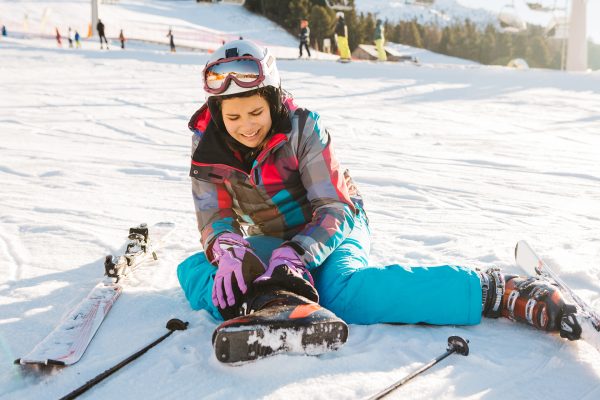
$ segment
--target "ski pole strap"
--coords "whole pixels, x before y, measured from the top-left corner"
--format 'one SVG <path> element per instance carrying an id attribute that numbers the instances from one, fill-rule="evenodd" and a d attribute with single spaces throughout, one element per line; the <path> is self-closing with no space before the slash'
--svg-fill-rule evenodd
<path id="1" fill-rule="evenodd" d="M 412 373 L 371 397 L 367 400 L 377 400 L 381 399 L 413 378 L 424 372 L 450 355 L 454 353 L 466 356 L 469 354 L 469 349 L 468 345 L 469 341 L 457 336 L 452 336 L 448 338 L 448 347 L 446 352 L 431 361 Z"/>

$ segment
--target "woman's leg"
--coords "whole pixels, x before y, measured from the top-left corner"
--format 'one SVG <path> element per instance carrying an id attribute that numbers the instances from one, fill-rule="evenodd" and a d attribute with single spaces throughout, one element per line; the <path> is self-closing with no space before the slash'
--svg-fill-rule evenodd
<path id="1" fill-rule="evenodd" d="M 398 265 L 379 267 L 368 266 L 368 256 L 370 248 L 369 230 L 365 218 L 360 216 L 351 234 L 326 260 L 313 274 L 321 299 L 321 304 L 349 323 L 363 324 L 384 323 L 477 324 L 481 318 L 481 288 L 479 276 L 471 269 L 449 265 L 433 267 L 405 267 Z"/>
<path id="2" fill-rule="evenodd" d="M 212 289 L 215 275 L 217 268 L 210 263 L 207 259 L 204 252 L 199 252 L 189 257 L 180 264 L 177 269 L 177 273 L 180 284 L 193 310 L 205 309 L 215 318 L 221 320 L 223 319 L 217 308 L 212 304 Z M 256 253 L 263 262 L 267 263 L 271 255 L 272 251 L 282 243 L 281 239 L 265 236 L 255 236 L 246 238 L 253 247 Z"/>

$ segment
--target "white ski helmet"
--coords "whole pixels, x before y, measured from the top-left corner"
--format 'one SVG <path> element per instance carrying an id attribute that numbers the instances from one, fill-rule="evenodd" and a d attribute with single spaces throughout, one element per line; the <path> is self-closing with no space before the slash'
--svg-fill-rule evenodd
<path id="1" fill-rule="evenodd" d="M 336 11 L 336 17 L 338 18 L 342 17 L 340 18 L 344 18 L 345 17 L 343 12 L 342 11 L 338 11 L 337 13 Z"/>
<path id="2" fill-rule="evenodd" d="M 206 100 L 214 96 L 223 96 L 250 91 L 262 87 L 272 86 L 279 89 L 281 82 L 275 59 L 268 48 L 264 48 L 248 40 L 242 39 L 228 42 L 213 52 L 203 71 L 203 81 L 206 94 Z"/>

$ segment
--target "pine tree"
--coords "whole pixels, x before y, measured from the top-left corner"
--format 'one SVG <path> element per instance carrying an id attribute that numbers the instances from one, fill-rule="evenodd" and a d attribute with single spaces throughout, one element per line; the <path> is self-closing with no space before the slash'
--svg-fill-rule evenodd
<path id="1" fill-rule="evenodd" d="M 311 13 L 311 0 L 294 0 L 289 3 L 288 14 L 285 18 L 284 26 L 289 30 L 294 33 L 299 32 L 299 25 L 301 20 L 306 19 L 308 20 Z"/>
<path id="2" fill-rule="evenodd" d="M 418 27 L 416 20 L 412 20 L 409 25 L 409 34 L 407 40 L 407 44 L 414 47 L 423 48 L 423 43 Z"/>
<path id="3" fill-rule="evenodd" d="M 531 40 L 531 59 L 528 61 L 531 67 L 542 67 L 540 68 L 548 67 L 551 63 L 551 57 L 550 52 L 547 41 L 540 35 L 535 35 Z"/>
<path id="4" fill-rule="evenodd" d="M 588 67 L 592 69 L 592 70 L 596 70 L 600 69 L 600 44 L 595 43 L 590 40 L 589 42 L 588 40 Z"/>
<path id="5" fill-rule="evenodd" d="M 332 35 L 332 28 L 335 22 L 335 14 L 334 14 L 324 7 L 316 5 L 312 7 L 310 15 L 311 39 L 311 43 L 313 43 L 313 47 L 318 49 L 322 48 L 323 40 L 324 39 Z"/>
<path id="6" fill-rule="evenodd" d="M 508 33 L 504 33 L 496 31 L 496 58 L 492 59 L 492 63 L 502 65 L 506 65 L 510 60 L 514 58 L 514 53 L 513 34 Z"/>
<path id="7" fill-rule="evenodd" d="M 519 39 L 515 43 L 514 49 L 513 58 L 521 58 L 529 62 L 531 58 L 531 50 L 528 39 L 525 35 L 520 35 Z"/>
<path id="8" fill-rule="evenodd" d="M 372 13 L 368 13 L 366 17 L 363 18 L 363 22 L 361 24 L 360 32 L 359 43 L 366 43 L 373 44 L 373 37 L 375 29 L 376 23 L 375 19 Z"/>
<path id="9" fill-rule="evenodd" d="M 456 37 L 454 29 L 451 27 L 445 27 L 442 31 L 442 36 L 438 50 L 442 54 L 450 55 L 455 54 L 456 42 Z"/>
<path id="10" fill-rule="evenodd" d="M 488 24 L 480 41 L 478 60 L 482 63 L 486 64 L 490 64 L 497 58 L 496 49 L 496 36 L 494 27 Z"/>
<path id="11" fill-rule="evenodd" d="M 397 43 L 403 43 L 402 38 L 402 27 L 401 23 L 396 23 L 391 29 L 387 30 L 388 34 L 389 41 Z"/>
<path id="12" fill-rule="evenodd" d="M 353 6 L 352 10 L 344 12 L 345 16 L 345 20 L 348 28 L 348 38 L 350 50 L 352 51 L 357 48 L 360 43 L 360 40 L 363 36 L 361 29 L 360 19 L 357 14 L 354 7 L 354 1 L 350 0 L 349 3 Z"/>
<path id="13" fill-rule="evenodd" d="M 426 26 L 423 37 L 423 44 L 424 48 L 429 49 L 435 51 L 439 48 L 442 37 L 442 31 L 436 27 L 432 26 Z"/>

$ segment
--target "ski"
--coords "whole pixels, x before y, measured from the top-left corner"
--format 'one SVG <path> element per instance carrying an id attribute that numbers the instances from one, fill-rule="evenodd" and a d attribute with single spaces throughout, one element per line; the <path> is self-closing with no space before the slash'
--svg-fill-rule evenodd
<path id="1" fill-rule="evenodd" d="M 82 356 L 104 319 L 123 290 L 123 281 L 140 265 L 150 259 L 157 260 L 156 250 L 161 243 L 174 229 L 174 223 L 158 223 L 149 228 L 144 224 L 130 228 L 125 253 L 117 258 L 109 255 L 105 260 L 105 276 L 88 294 L 59 324 L 53 331 L 40 342 L 26 355 L 16 360 L 14 364 L 27 365 L 43 365 L 66 366 L 76 363 Z"/>
<path id="2" fill-rule="evenodd" d="M 597 311 L 581 298 L 561 279 L 557 273 L 553 270 L 540 258 L 526 241 L 523 240 L 518 242 L 515 248 L 515 257 L 517 264 L 526 270 L 529 274 L 539 276 L 539 277 L 557 285 L 565 295 L 571 298 L 574 302 L 577 308 L 578 321 L 582 329 L 581 338 L 593 346 L 600 352 L 600 315 Z"/>
<path id="3" fill-rule="evenodd" d="M 225 321 L 214 331 L 212 340 L 216 358 L 222 363 L 237 365 L 253 361 L 278 354 L 317 355 L 339 349 L 346 341 L 348 337 L 348 325 L 330 311 L 313 302 L 307 301 L 290 301 L 288 297 L 281 301 L 277 300 L 271 302 L 263 308 L 248 315 L 242 316 Z"/>

